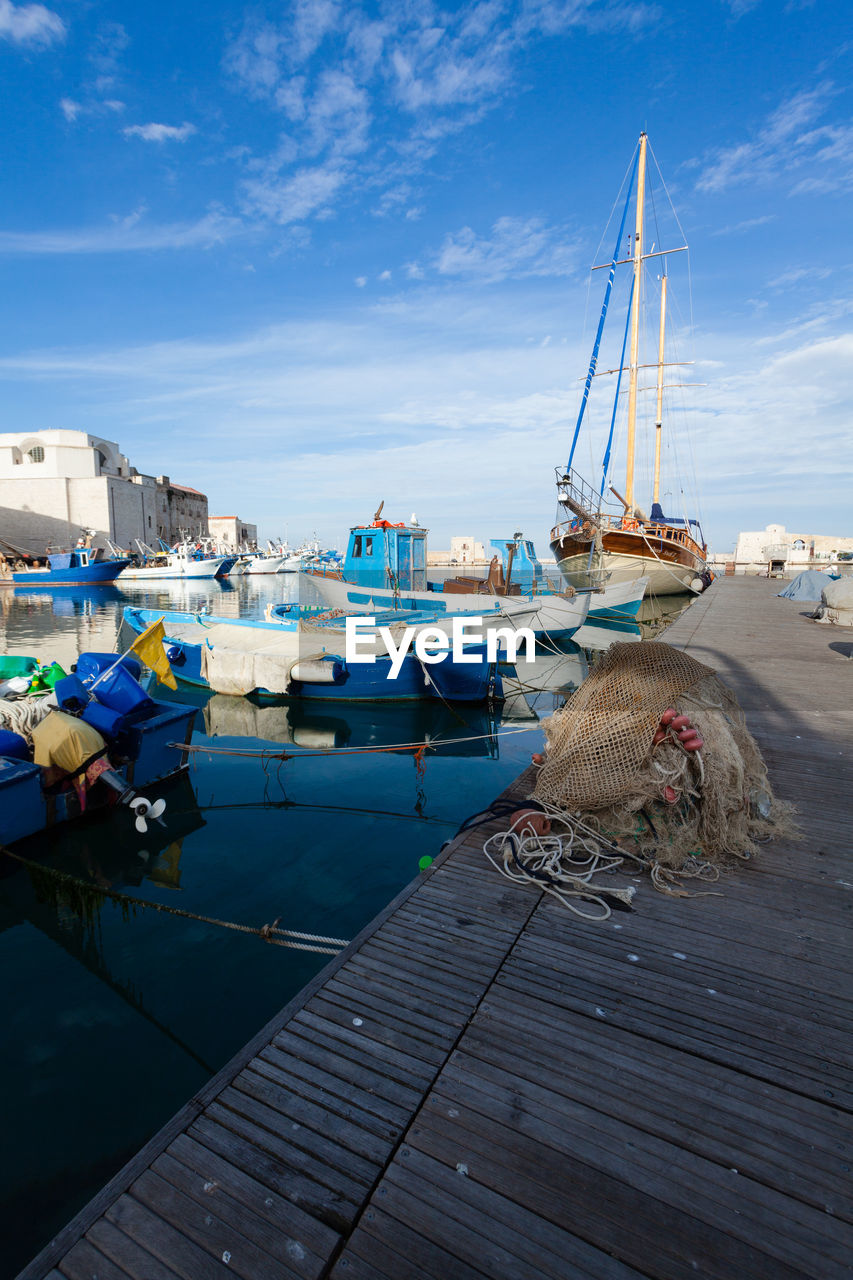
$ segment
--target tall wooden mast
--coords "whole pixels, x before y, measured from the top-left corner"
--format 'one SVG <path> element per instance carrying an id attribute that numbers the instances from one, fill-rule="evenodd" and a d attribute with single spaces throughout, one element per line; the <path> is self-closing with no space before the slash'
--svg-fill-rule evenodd
<path id="1" fill-rule="evenodd" d="M 667 291 L 667 277 L 664 272 L 661 282 L 661 299 L 659 341 L 655 437 L 653 503 L 659 503 L 660 466 L 661 454 L 662 419 L 664 352 L 666 303 Z"/>
<path id="2" fill-rule="evenodd" d="M 644 131 L 640 136 L 639 145 L 635 231 L 633 260 L 634 266 L 634 283 L 632 308 L 627 443 L 626 490 L 625 494 L 626 510 L 629 514 L 634 505 L 634 463 L 639 352 L 640 307 L 641 303 L 641 279 L 643 248 L 643 218 L 647 136 Z"/>

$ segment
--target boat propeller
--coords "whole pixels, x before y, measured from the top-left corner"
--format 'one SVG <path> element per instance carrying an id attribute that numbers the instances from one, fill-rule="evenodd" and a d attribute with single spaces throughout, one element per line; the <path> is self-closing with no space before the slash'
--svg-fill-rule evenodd
<path id="1" fill-rule="evenodd" d="M 165 827 L 161 817 L 166 807 L 166 801 L 161 798 L 153 802 L 135 792 L 127 783 L 125 779 L 113 769 L 106 769 L 100 775 L 100 779 L 119 794 L 119 803 L 125 804 L 135 813 L 135 825 L 138 832 L 144 834 L 148 829 L 148 821 L 154 821 Z"/>
<path id="2" fill-rule="evenodd" d="M 141 796 L 137 796 L 129 802 L 129 806 L 136 815 L 135 825 L 138 832 L 144 834 L 148 828 L 148 820 L 155 821 L 164 826 L 161 816 L 166 807 L 165 800 L 159 799 L 152 802 Z"/>

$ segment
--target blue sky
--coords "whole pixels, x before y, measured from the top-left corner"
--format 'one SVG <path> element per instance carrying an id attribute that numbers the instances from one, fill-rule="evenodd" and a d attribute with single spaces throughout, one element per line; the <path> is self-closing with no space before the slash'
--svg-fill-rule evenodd
<path id="1" fill-rule="evenodd" d="M 41 5 L 0 0 L 0 63 L 7 114 L 2 135 L 0 431 L 79 428 L 116 440 L 137 467 L 207 491 L 212 514 L 238 514 L 268 535 L 340 537 L 384 498 L 389 519 L 417 514 L 439 548 L 455 533 L 489 539 L 521 527 L 545 554 L 555 507 L 552 469 L 566 459 L 605 280 L 588 268 L 611 254 L 615 223 L 601 242 L 640 130 L 646 129 L 690 249 L 693 329 L 677 399 L 685 411 L 673 433 L 713 550 L 731 549 L 738 531 L 778 521 L 801 532 L 851 535 L 851 187 L 853 183 L 850 14 L 847 4 L 725 0 L 660 3 L 513 0 L 447 5 L 299 0 L 296 4 L 67 2 Z M 588 443 L 577 459 L 587 472 L 599 455 Z"/>

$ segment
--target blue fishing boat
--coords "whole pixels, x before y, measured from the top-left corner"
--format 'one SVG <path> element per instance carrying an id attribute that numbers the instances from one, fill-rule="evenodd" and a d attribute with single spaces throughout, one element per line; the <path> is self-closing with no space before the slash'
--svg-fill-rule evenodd
<path id="1" fill-rule="evenodd" d="M 301 572 L 304 582 L 313 586 L 325 603 L 348 612 L 396 609 L 498 614 L 509 620 L 521 611 L 528 613 L 523 625 L 539 636 L 568 638 L 584 623 L 590 604 L 590 592 L 570 589 L 539 596 L 503 579 L 500 563 L 493 562 L 486 579 L 460 578 L 430 583 L 426 572 L 427 530 L 417 525 L 393 524 L 380 518 L 381 506 L 372 523 L 351 528 L 343 569 L 313 564 Z"/>
<path id="2" fill-rule="evenodd" d="M 71 586 L 88 587 L 114 583 L 119 574 L 131 563 L 130 558 L 95 559 L 88 548 L 76 548 L 70 551 L 53 551 L 48 553 L 46 566 L 31 567 L 18 571 L 12 571 L 8 577 L 0 577 L 0 585 L 46 589 Z"/>
<path id="3" fill-rule="evenodd" d="M 151 801 L 139 792 L 180 774 L 187 767 L 187 750 L 197 708 L 151 698 L 140 683 L 141 665 L 130 655 L 119 663 L 117 654 L 85 653 L 78 658 L 76 673 L 59 679 L 46 699 L 26 699 L 6 704 L 0 699 L 0 723 L 4 722 L 3 707 L 8 706 L 22 732 L 0 729 L 0 844 L 9 845 L 59 824 L 119 803 L 128 806 L 141 833 L 146 830 L 147 820 L 158 820 L 166 805 L 162 799 Z"/>
<path id="4" fill-rule="evenodd" d="M 549 580 L 537 556 L 533 542 L 522 537 L 521 533 L 515 533 L 511 539 L 491 539 L 490 544 L 501 558 L 501 568 L 506 582 L 516 583 L 522 593 L 538 597 L 560 595 L 560 583 Z M 614 583 L 606 583 L 591 593 L 588 613 L 583 627 L 592 623 L 611 622 L 627 623 L 636 617 L 645 595 L 648 579 L 641 577 Z"/>
<path id="5" fill-rule="evenodd" d="M 395 659 L 378 642 L 381 627 L 394 631 L 395 646 L 401 644 L 408 627 L 414 635 L 420 627 L 438 631 L 438 615 L 414 611 L 377 615 L 359 660 L 346 658 L 345 618 L 323 615 L 320 609 L 289 605 L 281 615 L 262 620 L 224 618 L 200 613 L 158 611 L 125 607 L 119 635 L 119 648 L 127 648 L 156 618 L 163 618 L 169 662 L 178 681 L 238 696 L 254 695 L 261 700 L 292 698 L 341 699 L 345 701 L 405 701 L 419 699 L 478 703 L 502 697 L 497 654 L 491 659 L 489 642 L 464 643 L 464 656 L 459 662 L 450 653 L 441 661 L 428 663 L 409 651 Z"/>

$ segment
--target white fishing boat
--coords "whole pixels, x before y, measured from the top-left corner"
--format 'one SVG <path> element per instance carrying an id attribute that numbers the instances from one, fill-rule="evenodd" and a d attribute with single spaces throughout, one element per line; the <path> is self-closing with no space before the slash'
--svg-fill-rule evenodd
<path id="1" fill-rule="evenodd" d="M 643 133 L 634 154 L 620 227 L 609 271 L 604 299 L 567 467 L 557 473 L 558 501 L 566 517 L 551 532 L 551 547 L 564 580 L 570 585 L 615 584 L 645 576 L 650 596 L 702 591 L 713 580 L 707 564 L 707 549 L 698 519 L 685 512 L 681 516 L 665 515 L 661 503 L 661 472 L 664 432 L 664 393 L 684 384 L 665 382 L 665 371 L 686 362 L 670 358 L 667 346 L 667 263 L 670 256 L 687 250 L 683 243 L 667 250 L 654 243 L 646 251 L 647 136 Z M 574 455 L 588 406 L 593 378 L 608 375 L 616 377 L 614 404 L 603 456 L 600 490 L 573 469 Z M 613 367 L 599 371 L 597 366 L 616 270 L 621 263 L 632 267 L 620 356 L 614 354 Z M 661 271 L 656 351 L 645 357 L 639 349 L 646 307 L 645 271 L 651 259 Z M 626 419 L 626 470 L 621 492 L 611 484 L 611 463 L 614 434 L 621 403 L 623 373 L 629 374 Z M 640 506 L 635 483 L 642 451 L 653 454 L 650 512 Z M 625 256 L 620 256 L 632 192 L 636 191 L 633 239 Z M 640 370 L 655 370 L 655 385 L 640 386 Z M 677 478 L 673 477 L 671 493 L 681 493 Z M 659 211 L 656 202 L 653 209 L 656 225 Z M 644 393 L 655 391 L 654 401 Z"/>
<path id="2" fill-rule="evenodd" d="M 275 548 L 272 543 L 268 543 L 266 551 L 253 553 L 248 556 L 245 571 L 249 575 L 262 574 L 273 574 L 278 573 L 289 554 L 281 548 Z"/>
<path id="3" fill-rule="evenodd" d="M 138 539 L 137 542 L 142 563 L 129 565 L 119 573 L 119 583 L 187 579 L 212 579 L 224 575 L 235 561 L 233 556 L 210 554 L 201 547 L 185 542 L 170 548 L 164 545 L 157 551 Z"/>

